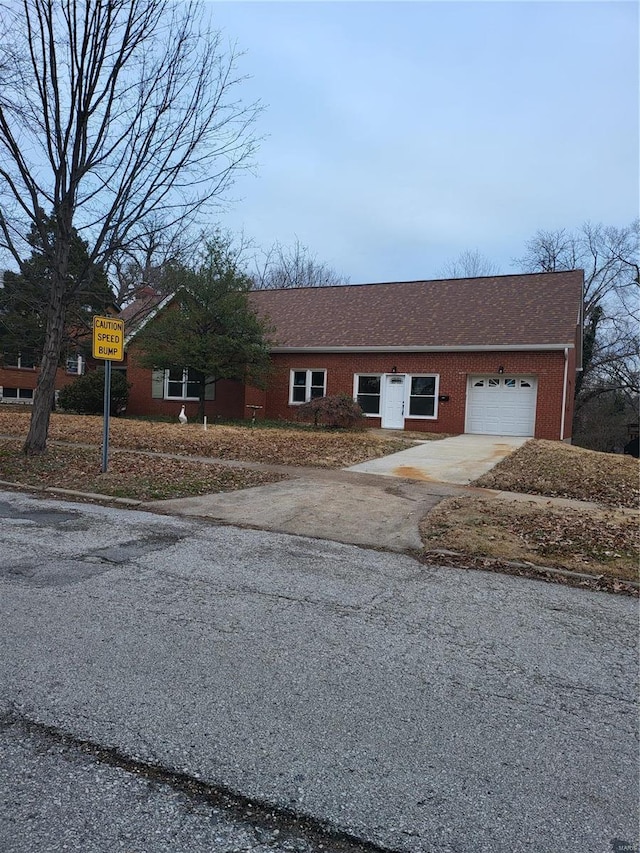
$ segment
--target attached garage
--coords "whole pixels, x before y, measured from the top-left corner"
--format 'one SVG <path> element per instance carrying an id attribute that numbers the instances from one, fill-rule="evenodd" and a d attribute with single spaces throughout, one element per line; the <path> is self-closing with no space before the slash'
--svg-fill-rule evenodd
<path id="1" fill-rule="evenodd" d="M 471 376 L 468 381 L 466 415 L 466 433 L 478 434 L 524 436 L 534 436 L 535 424 L 537 385 L 536 378 L 529 376 Z"/>

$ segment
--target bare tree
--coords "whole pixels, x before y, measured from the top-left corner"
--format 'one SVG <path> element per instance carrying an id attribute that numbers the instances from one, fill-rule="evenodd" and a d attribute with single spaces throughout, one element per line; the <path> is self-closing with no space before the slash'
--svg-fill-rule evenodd
<path id="1" fill-rule="evenodd" d="M 627 310 L 638 313 L 637 295 L 640 282 L 639 258 L 640 220 L 636 220 L 624 228 L 586 222 L 581 228 L 574 232 L 563 229 L 552 231 L 539 230 L 532 239 L 527 242 L 525 255 L 513 261 L 521 269 L 531 272 L 550 272 L 574 269 L 583 269 L 585 273 L 585 315 L 587 319 L 595 306 L 607 301 L 626 303 Z"/>
<path id="2" fill-rule="evenodd" d="M 630 399 L 618 391 L 610 390 L 585 400 L 580 408 L 573 427 L 573 442 L 578 445 L 602 452 L 621 452 L 629 440 L 628 425 L 638 418 L 638 397 Z"/>
<path id="3" fill-rule="evenodd" d="M 29 431 L 24 448 L 26 453 L 44 452 L 67 306 L 78 284 L 67 276 L 71 238 L 74 228 L 90 245 L 88 264 L 105 267 L 152 230 L 154 221 L 171 230 L 185 217 L 194 217 L 223 196 L 238 169 L 249 165 L 255 145 L 252 129 L 259 107 L 237 101 L 237 55 L 233 47 L 225 51 L 219 34 L 203 27 L 199 4 L 151 0 L 0 0 L 0 39 L 4 52 L 0 67 L 0 239 L 16 264 L 22 269 L 26 236 L 33 227 L 40 233 L 44 253 L 53 271 L 46 313 L 46 337 Z M 53 237 L 43 226 L 53 220 Z"/>
<path id="4" fill-rule="evenodd" d="M 637 397 L 640 362 L 640 272 L 639 267 L 640 221 L 636 220 L 627 226 L 618 227 L 587 223 L 577 230 L 538 231 L 527 243 L 525 255 L 513 262 L 527 272 L 550 272 L 583 268 L 585 276 L 584 303 L 584 369 L 576 384 L 577 411 L 582 403 L 602 393 L 620 391 L 630 399 Z"/>
<path id="5" fill-rule="evenodd" d="M 282 289 L 304 287 L 319 287 L 347 284 L 350 280 L 325 263 L 317 260 L 317 257 L 310 252 L 309 248 L 303 245 L 297 239 L 292 247 L 285 247 L 277 243 L 256 262 L 256 270 L 253 276 L 253 289 Z"/>
<path id="6" fill-rule="evenodd" d="M 114 254 L 109 265 L 109 271 L 114 291 L 114 302 L 119 307 L 123 307 L 139 296 L 141 291 L 150 288 L 159 293 L 165 293 L 171 282 L 167 278 L 167 272 L 176 267 L 187 265 L 203 239 L 200 231 L 190 230 L 187 223 L 181 223 L 179 228 L 164 228 L 161 221 L 153 217 L 146 231 L 140 233 L 125 247 Z"/>
<path id="7" fill-rule="evenodd" d="M 477 249 L 463 251 L 458 257 L 446 263 L 437 274 L 443 278 L 469 278 L 494 276 L 500 274 L 500 269 Z"/>

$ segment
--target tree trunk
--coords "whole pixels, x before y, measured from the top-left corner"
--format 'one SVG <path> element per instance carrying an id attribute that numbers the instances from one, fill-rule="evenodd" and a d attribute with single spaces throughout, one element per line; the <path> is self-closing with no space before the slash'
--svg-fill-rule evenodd
<path id="1" fill-rule="evenodd" d="M 48 311 L 45 341 L 34 398 L 33 409 L 28 434 L 22 451 L 27 455 L 37 455 L 45 453 L 50 417 L 55 397 L 55 381 L 60 355 L 65 325 L 66 307 L 63 296 L 65 287 L 59 281 L 54 288 L 52 285 L 52 296 Z"/>
<path id="2" fill-rule="evenodd" d="M 575 387 L 574 396 L 577 402 L 577 409 L 580 409 L 580 396 L 584 382 L 585 376 L 589 373 L 593 359 L 599 322 L 602 318 L 604 312 L 599 305 L 595 305 L 591 313 L 588 323 L 585 327 L 583 333 L 583 369 L 576 374 Z"/>

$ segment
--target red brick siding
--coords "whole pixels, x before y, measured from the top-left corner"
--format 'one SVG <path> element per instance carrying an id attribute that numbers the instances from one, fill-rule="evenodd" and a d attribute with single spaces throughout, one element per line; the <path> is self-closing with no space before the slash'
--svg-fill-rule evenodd
<path id="1" fill-rule="evenodd" d="M 173 416 L 177 417 L 183 404 L 180 400 L 157 399 L 152 397 L 151 370 L 142 367 L 137 363 L 135 350 L 132 346 L 127 353 L 126 372 L 127 382 L 131 384 L 127 409 L 127 415 Z M 216 383 L 215 400 L 205 400 L 205 414 L 210 421 L 218 417 L 239 419 L 248 416 L 244 406 L 245 389 L 242 383 L 222 380 Z M 197 418 L 199 403 L 195 401 L 185 401 L 185 411 L 188 418 L 193 420 Z"/>
<path id="2" fill-rule="evenodd" d="M 405 429 L 456 434 L 464 433 L 467 379 L 471 374 L 497 374 L 498 366 L 503 366 L 506 374 L 535 376 L 538 382 L 535 437 L 556 440 L 560 439 L 564 370 L 564 353 L 560 351 L 547 352 L 533 352 L 342 354 L 273 355 L 274 371 L 266 393 L 254 388 L 245 388 L 238 382 L 220 381 L 216 387 L 216 400 L 206 402 L 206 415 L 211 419 L 217 417 L 247 418 L 252 415 L 248 405 L 263 406 L 257 413 L 258 418 L 295 420 L 297 407 L 289 405 L 289 378 L 291 369 L 327 369 L 327 394 L 353 393 L 353 378 L 355 373 L 388 373 L 394 365 L 399 373 L 434 373 L 440 376 L 439 394 L 449 395 L 449 402 L 439 402 L 437 420 L 405 419 Z M 143 414 L 177 416 L 182 403 L 151 398 L 151 372 L 136 365 L 134 350 L 128 355 L 127 378 L 131 385 L 128 414 Z M 569 350 L 567 398 L 565 408 L 565 439 L 570 439 L 575 379 L 575 351 Z M 187 416 L 192 419 L 196 417 L 198 405 L 196 401 L 186 403 Z M 380 418 L 369 418 L 372 426 L 380 426 Z"/>
<path id="3" fill-rule="evenodd" d="M 2 367 L 0 370 L 0 386 L 4 387 L 28 389 L 35 389 L 39 372 L 39 369 L 20 368 Z M 78 378 L 77 374 L 67 374 L 65 368 L 59 367 L 56 372 L 55 382 L 54 386 L 57 391 L 69 384 Z"/>
<path id="4" fill-rule="evenodd" d="M 248 406 L 257 406 L 261 408 L 255 409 L 255 419 L 263 419 L 266 417 L 267 405 L 267 396 L 266 391 L 250 386 L 246 386 L 245 391 L 245 412 L 243 417 L 248 418 L 252 418 L 254 410 Z"/>
<path id="5" fill-rule="evenodd" d="M 459 434 L 464 432 L 467 377 L 471 374 L 488 374 L 497 373 L 498 366 L 503 366 L 506 374 L 533 375 L 538 382 L 535 437 L 556 440 L 560 439 L 564 370 L 564 353 L 560 351 L 548 352 L 421 353 L 359 354 L 277 354 L 273 356 L 275 370 L 267 395 L 266 416 L 271 419 L 293 419 L 297 406 L 288 405 L 290 369 L 327 369 L 327 395 L 342 393 L 353 394 L 353 378 L 355 373 L 389 373 L 394 365 L 399 373 L 431 373 L 440 375 L 439 395 L 449 395 L 450 401 L 438 403 L 438 416 L 436 420 L 405 419 L 405 428 L 410 430 Z M 571 422 L 572 400 L 567 399 L 566 411 L 565 438 L 571 436 Z M 372 426 L 380 425 L 380 418 L 370 418 Z M 570 379 L 574 379 L 573 366 L 569 364 Z M 567 397 L 573 395 L 573 381 Z"/>

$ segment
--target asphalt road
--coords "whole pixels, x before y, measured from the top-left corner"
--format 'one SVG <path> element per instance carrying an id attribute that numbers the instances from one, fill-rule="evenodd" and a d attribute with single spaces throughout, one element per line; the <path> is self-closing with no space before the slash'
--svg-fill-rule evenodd
<path id="1" fill-rule="evenodd" d="M 321 828 L 347 833 L 388 850 L 448 853 L 556 853 L 626 853 L 638 845 L 637 602 L 632 599 L 492 574 L 422 566 L 410 558 L 328 542 L 160 516 L 0 493 L 0 708 L 5 774 L 0 813 L 0 848 L 9 852 L 27 850 L 225 851 L 211 815 L 191 825 L 201 847 L 181 834 L 195 806 L 236 813 L 234 827 L 252 832 L 229 850 L 340 849 L 338 835 L 320 837 Z M 148 820 L 110 846 L 89 846 L 99 812 L 124 826 L 136 797 L 143 799 Z M 100 797 L 100 784 L 114 773 L 125 788 Z M 293 832 L 284 848 L 275 836 L 255 836 L 255 828 Z M 64 795 L 82 785 L 87 797 Z M 25 831 L 34 833 L 34 844 L 25 846 Z M 35 842 L 49 831 L 49 847 Z M 20 765 L 29 768 L 18 785 Z"/>
<path id="2" fill-rule="evenodd" d="M 128 853 L 267 853 L 320 853 L 332 849 L 356 853 L 358 846 L 331 838 L 296 820 L 283 820 L 277 813 L 206 790 L 206 786 L 189 784 L 186 780 L 164 778 L 162 774 L 141 766 L 136 766 L 87 745 L 74 743 L 73 739 L 18 720 L 6 718 L 0 722 L 1 765 L 0 770 L 0 849 L 5 853 L 59 853 L 64 850 L 85 853 L 107 853 L 124 850 Z"/>

